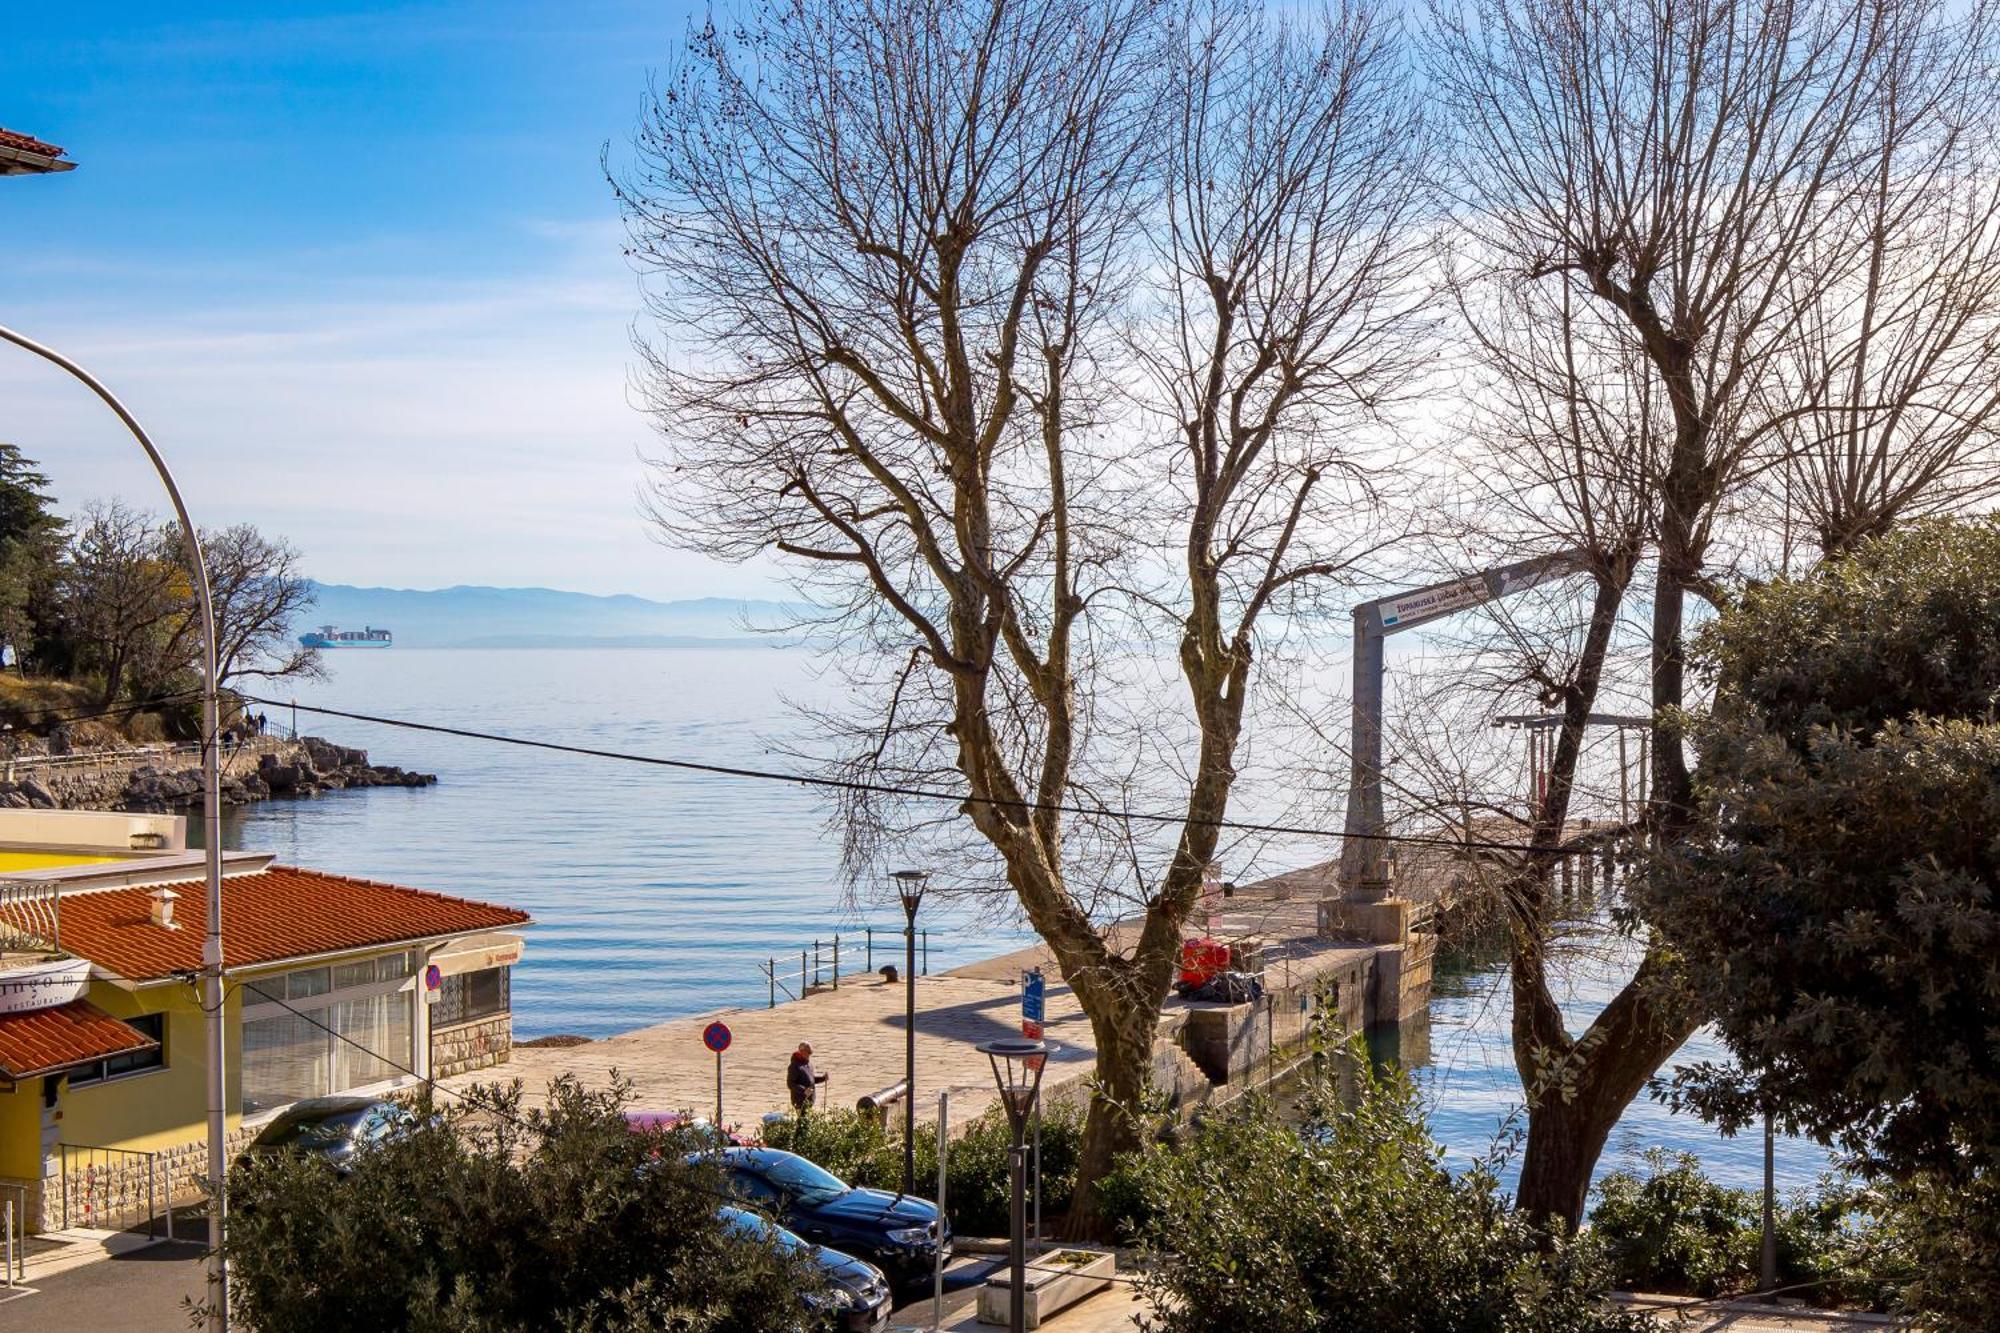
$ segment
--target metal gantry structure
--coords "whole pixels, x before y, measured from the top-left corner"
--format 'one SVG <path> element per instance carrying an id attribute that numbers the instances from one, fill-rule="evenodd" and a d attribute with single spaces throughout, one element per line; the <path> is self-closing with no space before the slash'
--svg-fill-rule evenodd
<path id="1" fill-rule="evenodd" d="M 1388 637 L 1588 569 L 1591 554 L 1585 548 L 1570 548 L 1364 602 L 1353 608 L 1351 763 L 1339 878 L 1344 894 L 1365 901 L 1380 901 L 1391 894 L 1383 794 L 1383 740 L 1385 643 Z"/>

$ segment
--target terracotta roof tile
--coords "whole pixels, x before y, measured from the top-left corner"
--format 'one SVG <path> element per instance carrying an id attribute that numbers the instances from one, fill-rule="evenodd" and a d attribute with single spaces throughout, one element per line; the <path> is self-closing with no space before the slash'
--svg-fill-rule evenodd
<path id="1" fill-rule="evenodd" d="M 305 869 L 273 865 L 262 872 L 227 876 L 223 882 L 223 947 L 226 966 L 232 970 L 298 958 L 520 925 L 531 919 L 519 910 L 447 895 Z M 177 894 L 173 930 L 152 925 L 150 916 L 152 886 L 71 892 L 60 898 L 60 927 L 63 949 L 134 982 L 153 980 L 198 968 L 206 920 L 205 892 L 201 881 L 170 884 Z"/>
<path id="2" fill-rule="evenodd" d="M 50 157 L 61 157 L 64 153 L 64 149 L 28 135 L 0 128 L 0 146 Z"/>
<path id="3" fill-rule="evenodd" d="M 147 1035 L 79 999 L 63 1005 L 29 1011 L 0 1014 L 0 1074 L 14 1080 L 69 1068 L 111 1055 L 148 1048 L 157 1044 Z"/>

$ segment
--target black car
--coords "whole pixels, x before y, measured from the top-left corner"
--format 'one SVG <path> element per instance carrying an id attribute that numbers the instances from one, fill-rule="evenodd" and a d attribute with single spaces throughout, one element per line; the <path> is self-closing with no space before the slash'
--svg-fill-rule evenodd
<path id="1" fill-rule="evenodd" d="M 347 1173 L 355 1153 L 406 1129 L 412 1120 L 411 1112 L 393 1102 L 365 1096 L 336 1096 L 305 1099 L 290 1106 L 261 1129 L 246 1151 L 253 1155 L 287 1150 L 323 1155 L 341 1175 Z"/>
<path id="2" fill-rule="evenodd" d="M 720 1165 L 730 1189 L 750 1206 L 770 1214 L 805 1240 L 869 1260 L 900 1284 L 930 1275 L 941 1244 L 948 1261 L 951 1247 L 950 1230 L 931 1202 L 910 1196 L 850 1186 L 804 1157 L 774 1149 L 733 1147 L 695 1159 Z"/>
<path id="3" fill-rule="evenodd" d="M 891 1309 L 891 1292 L 885 1275 L 874 1266 L 845 1253 L 822 1246 L 814 1246 L 761 1214 L 725 1205 L 717 1211 L 729 1230 L 752 1239 L 771 1241 L 787 1252 L 806 1251 L 826 1282 L 826 1290 L 806 1296 L 813 1308 L 833 1310 L 841 1333 L 873 1333 L 886 1323 Z"/>

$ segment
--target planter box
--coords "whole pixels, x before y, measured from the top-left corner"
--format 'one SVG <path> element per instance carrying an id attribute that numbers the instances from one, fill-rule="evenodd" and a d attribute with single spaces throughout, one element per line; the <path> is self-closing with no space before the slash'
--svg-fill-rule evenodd
<path id="1" fill-rule="evenodd" d="M 1116 1268 L 1113 1252 L 1074 1248 L 1051 1250 L 1027 1263 L 1024 1302 L 1024 1325 L 1031 1329 L 1040 1327 L 1044 1320 L 1108 1286 Z M 1011 1272 L 1003 1271 L 988 1279 L 979 1296 L 978 1319 L 981 1323 L 1005 1326 L 1010 1322 L 1012 1293 Z"/>

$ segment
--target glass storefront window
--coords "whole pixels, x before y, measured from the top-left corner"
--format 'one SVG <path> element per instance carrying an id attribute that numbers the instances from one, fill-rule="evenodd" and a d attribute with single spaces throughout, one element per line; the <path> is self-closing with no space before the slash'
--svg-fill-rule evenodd
<path id="1" fill-rule="evenodd" d="M 403 981 L 412 970 L 408 951 L 386 957 L 307 969 L 257 981 L 246 988 L 240 1065 L 243 1113 L 251 1115 L 309 1097 L 327 1095 L 390 1080 L 413 1068 L 413 994 Z"/>

